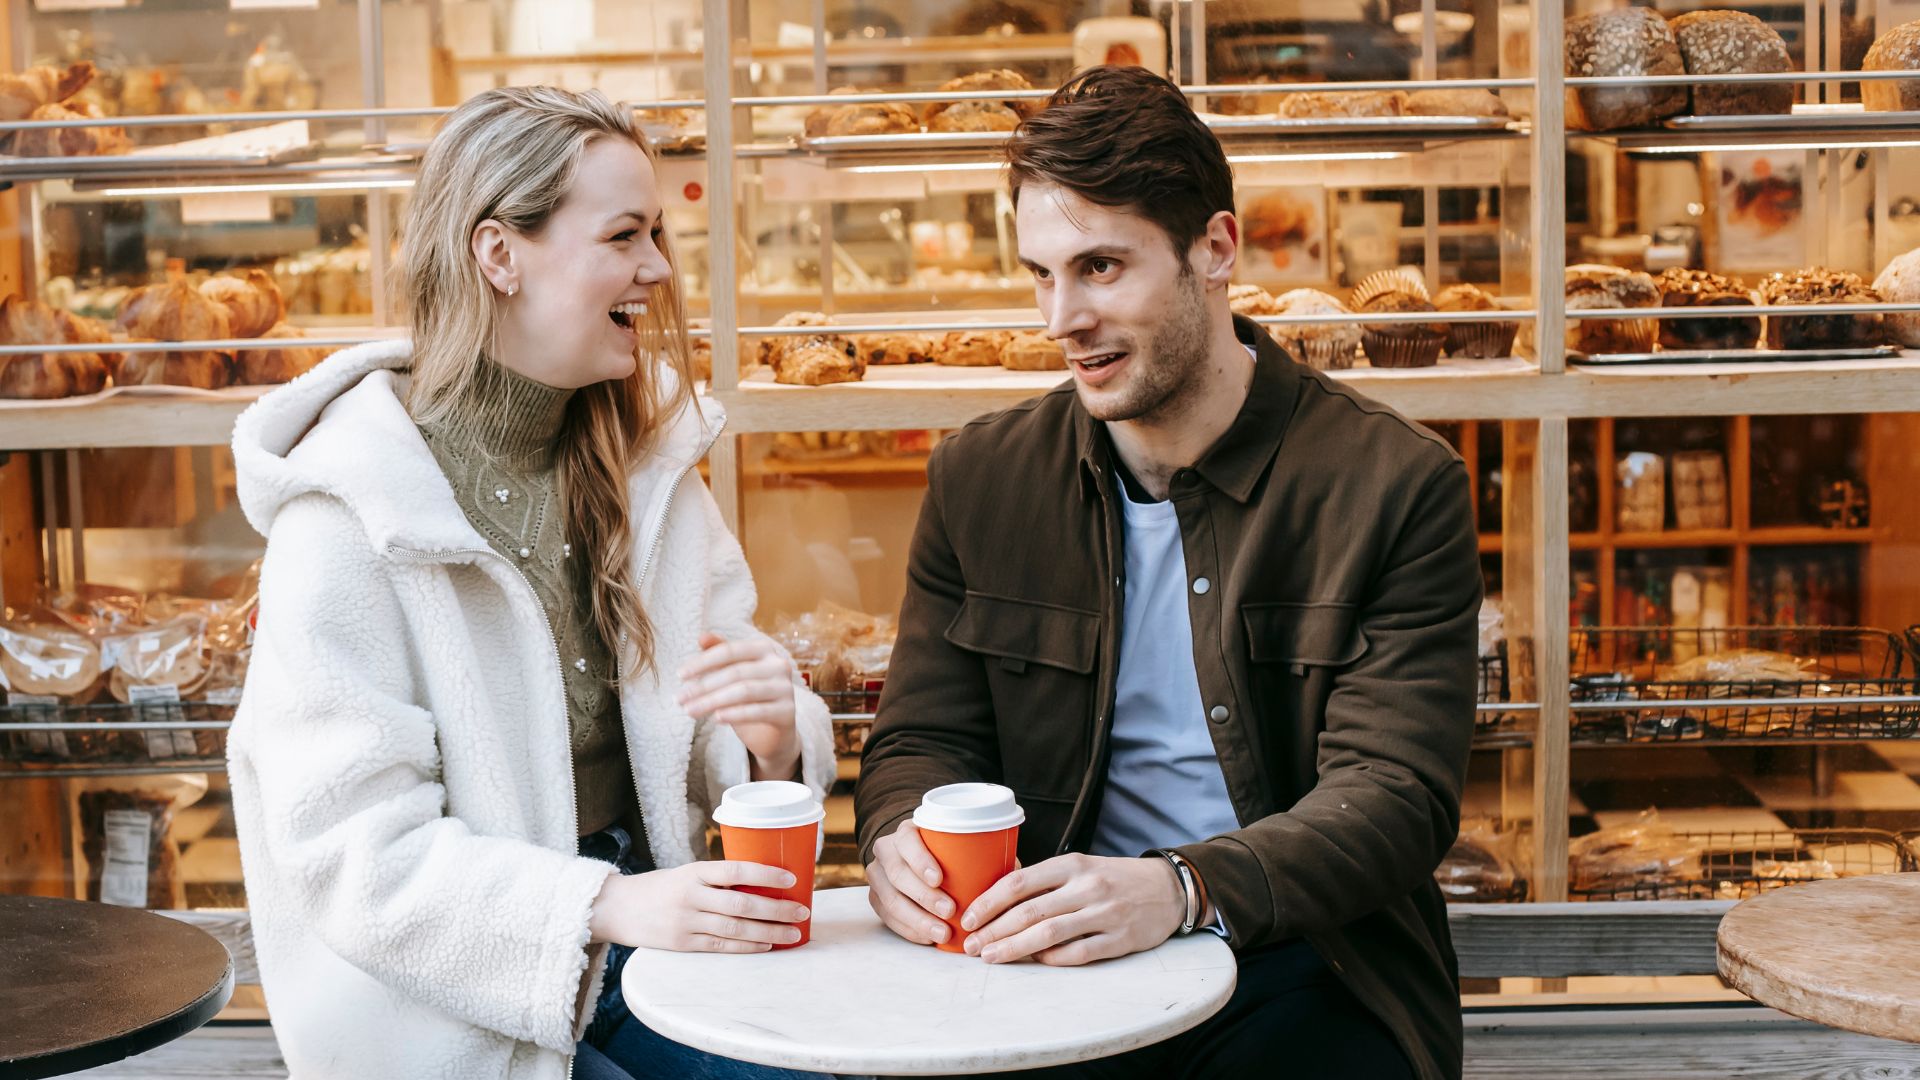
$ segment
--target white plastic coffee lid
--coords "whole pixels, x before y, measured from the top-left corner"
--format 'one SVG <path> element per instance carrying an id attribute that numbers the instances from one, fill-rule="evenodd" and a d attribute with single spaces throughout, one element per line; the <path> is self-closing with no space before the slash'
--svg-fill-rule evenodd
<path id="1" fill-rule="evenodd" d="M 805 785 L 792 781 L 760 781 L 733 786 L 725 791 L 720 806 L 712 813 L 715 823 L 734 827 L 773 829 L 794 827 L 817 823 L 825 817 L 824 806 Z"/>
<path id="2" fill-rule="evenodd" d="M 989 832 L 1016 826 L 1024 822 L 1024 812 L 1017 803 L 1012 790 L 1002 785 L 972 782 L 947 785 L 927 791 L 913 817 L 916 827 L 945 833 L 966 833 Z"/>

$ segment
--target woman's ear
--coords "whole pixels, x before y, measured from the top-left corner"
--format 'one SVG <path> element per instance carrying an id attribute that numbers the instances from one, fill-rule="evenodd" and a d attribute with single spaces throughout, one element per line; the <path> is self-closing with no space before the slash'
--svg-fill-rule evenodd
<path id="1" fill-rule="evenodd" d="M 510 296 L 518 291 L 520 282 L 518 272 L 514 265 L 511 247 L 512 235 L 498 220 L 489 218 L 479 223 L 474 229 L 470 241 L 471 251 L 482 273 L 499 293 Z"/>

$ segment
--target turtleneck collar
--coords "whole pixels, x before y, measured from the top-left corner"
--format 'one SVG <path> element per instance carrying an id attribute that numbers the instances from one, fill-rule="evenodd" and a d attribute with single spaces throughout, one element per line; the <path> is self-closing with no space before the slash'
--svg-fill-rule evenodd
<path id="1" fill-rule="evenodd" d="M 444 418 L 420 426 L 430 440 L 469 445 L 496 462 L 522 467 L 543 467 L 552 461 L 552 452 L 565 420 L 566 409 L 576 391 L 549 386 L 516 372 L 488 358 L 482 358 L 469 390 Z"/>

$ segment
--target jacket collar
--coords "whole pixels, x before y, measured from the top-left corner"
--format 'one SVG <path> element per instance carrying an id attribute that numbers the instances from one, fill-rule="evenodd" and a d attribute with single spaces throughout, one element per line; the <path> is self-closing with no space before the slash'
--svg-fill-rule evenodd
<path id="1" fill-rule="evenodd" d="M 1240 503 L 1246 503 L 1279 450 L 1298 398 L 1301 376 L 1299 367 L 1261 326 L 1243 316 L 1233 316 L 1236 338 L 1256 349 L 1256 364 L 1248 393 L 1233 424 L 1198 460 L 1193 469 L 1207 482 Z M 1114 452 L 1106 423 L 1094 420 L 1075 396 L 1072 413 L 1080 456 L 1082 486 L 1105 496 L 1114 467 Z"/>
<path id="2" fill-rule="evenodd" d="M 254 529 L 267 536 L 281 506 L 306 493 L 323 493 L 344 501 L 358 518 L 375 550 L 385 553 L 440 554 L 486 549 L 485 540 L 473 529 L 404 404 L 412 349 L 406 340 L 390 340 L 360 346 L 334 354 L 296 380 L 263 396 L 237 421 L 233 441 L 242 507 Z M 653 493 L 696 462 L 724 422 L 724 410 L 710 398 L 698 397 L 668 425 L 629 482 L 630 511 L 639 522 L 652 510 Z M 661 368 L 663 378 L 673 379 L 670 369 Z"/>

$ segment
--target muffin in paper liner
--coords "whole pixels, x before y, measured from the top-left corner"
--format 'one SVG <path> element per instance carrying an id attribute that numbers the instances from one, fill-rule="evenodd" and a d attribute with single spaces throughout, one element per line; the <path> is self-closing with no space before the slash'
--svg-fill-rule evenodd
<path id="1" fill-rule="evenodd" d="M 1502 358 L 1513 355 L 1514 342 L 1519 330 L 1519 324 L 1514 322 L 1450 323 L 1445 346 L 1448 355 L 1457 358 L 1487 359 Z"/>
<path id="2" fill-rule="evenodd" d="M 1424 329 L 1390 335 L 1374 329 L 1363 330 L 1363 347 L 1371 365 L 1377 368 L 1419 368 L 1436 365 L 1447 335 L 1430 330 Z"/>
<path id="3" fill-rule="evenodd" d="M 1358 349 L 1354 343 L 1343 339 L 1325 338 L 1303 338 L 1282 342 L 1282 347 L 1297 362 L 1316 370 L 1341 370 L 1353 368 L 1358 356 Z"/>
<path id="4" fill-rule="evenodd" d="M 1354 288 L 1348 302 L 1349 306 L 1357 311 L 1378 296 L 1391 292 L 1404 292 L 1425 300 L 1431 300 L 1430 294 L 1421 275 L 1406 266 L 1374 273 L 1361 280 Z"/>
<path id="5" fill-rule="evenodd" d="M 1445 349 L 1448 355 L 1460 358 L 1492 359 L 1512 355 L 1513 344 L 1519 330 L 1519 322 L 1448 322 Z M 1485 291 L 1472 284 L 1461 283 L 1444 288 L 1434 299 L 1435 307 L 1441 312 L 1496 311 L 1499 307 Z"/>

